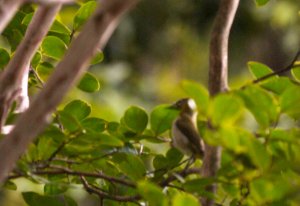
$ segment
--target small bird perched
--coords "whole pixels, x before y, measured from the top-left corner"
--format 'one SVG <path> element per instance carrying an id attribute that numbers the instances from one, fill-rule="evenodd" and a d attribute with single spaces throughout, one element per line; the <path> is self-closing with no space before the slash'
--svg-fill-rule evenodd
<path id="1" fill-rule="evenodd" d="M 187 155 L 192 157 L 193 159 L 198 158 L 202 159 L 204 155 L 205 146 L 203 141 L 201 137 L 198 132 L 197 125 L 197 108 L 196 104 L 194 100 L 190 98 L 186 98 L 178 101 L 172 105 L 172 108 L 179 109 L 180 113 L 178 117 L 173 121 L 172 128 L 172 133 L 174 146 L 183 153 Z"/>

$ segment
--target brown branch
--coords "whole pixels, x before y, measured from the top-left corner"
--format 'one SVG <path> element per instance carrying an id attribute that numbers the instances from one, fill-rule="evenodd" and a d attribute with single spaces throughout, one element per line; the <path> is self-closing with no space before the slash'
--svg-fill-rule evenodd
<path id="1" fill-rule="evenodd" d="M 140 195 L 132 196 L 121 196 L 115 195 L 111 196 L 99 190 L 94 189 L 89 186 L 88 183 L 83 176 L 80 176 L 80 178 L 87 192 L 98 195 L 100 198 L 101 200 L 101 198 L 113 200 L 121 202 L 136 202 L 136 201 L 141 199 L 141 197 Z"/>
<path id="2" fill-rule="evenodd" d="M 0 183 L 2 183 L 5 178 L 12 169 L 14 165 L 19 158 L 26 150 L 29 143 L 35 139 L 37 135 L 41 132 L 50 121 L 51 114 L 56 108 L 65 95 L 82 75 L 82 74 L 87 68 L 91 59 L 96 52 L 98 48 L 103 49 L 110 36 L 114 30 L 121 15 L 139 0 L 112 0 L 108 1 L 104 0 L 100 0 L 98 7 L 93 15 L 84 26 L 83 30 L 71 44 L 62 61 L 57 66 L 53 73 L 43 88 L 35 98 L 28 110 L 18 119 L 12 132 L 0 141 Z M 6 75 L 1 74 L 1 78 Z M 35 31 L 38 32 L 40 28 Z M 12 75 L 14 80 L 14 75 Z"/>
<path id="3" fill-rule="evenodd" d="M 300 55 L 300 50 L 299 50 L 294 58 L 290 64 L 285 68 L 269 74 L 265 76 L 264 76 L 252 81 L 252 84 L 255 84 L 267 79 L 273 76 L 284 73 L 285 72 L 290 71 L 291 69 L 299 67 L 300 65 L 294 65 L 295 63 L 298 59 Z M 244 86 L 239 89 L 245 89 L 246 86 Z"/>
<path id="4" fill-rule="evenodd" d="M 76 2 L 77 1 L 79 0 L 25 0 L 24 3 L 29 3 L 42 5 L 46 5 L 61 4 L 71 4 Z"/>
<path id="5" fill-rule="evenodd" d="M 1 90 L 0 99 L 0 131 L 4 124 L 10 108 L 12 104 L 16 97 L 20 94 L 22 85 L 22 80 L 24 80 L 24 77 L 28 75 L 29 69 L 28 65 L 35 53 L 37 49 L 46 35 L 55 18 L 56 15 L 60 9 L 60 6 L 53 6 L 49 7 L 43 6 L 45 7 L 40 6 L 35 13 L 35 14 L 27 29 L 24 39 L 18 47 L 11 61 L 8 63 L 7 67 L 3 72 L 0 77 L 0 92 Z"/>
<path id="6" fill-rule="evenodd" d="M 211 97 L 219 93 L 228 91 L 228 43 L 230 31 L 235 15 L 237 8 L 238 8 L 239 0 L 221 0 L 219 8 L 213 27 L 210 43 L 210 55 L 209 86 L 209 90 Z M 215 177 L 216 174 L 220 166 L 221 151 L 221 147 L 214 147 L 207 144 L 206 143 L 205 152 L 201 174 L 202 177 Z M 211 206 L 215 205 L 215 200 L 204 197 L 200 199 L 203 206 Z M 217 189 L 217 185 L 215 184 L 207 187 L 206 190 L 216 195 Z"/>
<path id="7" fill-rule="evenodd" d="M 0 4 L 0 20 L 1 18 L 0 25 L 0 33 L 2 33 L 5 28 L 9 23 L 10 21 L 13 17 L 22 3 L 22 0 L 3 0 Z"/>

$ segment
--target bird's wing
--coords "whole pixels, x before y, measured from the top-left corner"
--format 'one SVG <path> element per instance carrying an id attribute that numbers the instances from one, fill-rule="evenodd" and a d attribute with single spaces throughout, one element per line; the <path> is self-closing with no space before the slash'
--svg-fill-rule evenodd
<path id="1" fill-rule="evenodd" d="M 179 118 L 176 122 L 176 125 L 179 129 L 188 139 L 191 143 L 192 149 L 196 150 L 195 152 L 199 153 L 202 157 L 204 153 L 204 146 L 202 140 L 201 142 L 201 137 L 191 121 L 184 121 L 180 119 Z"/>

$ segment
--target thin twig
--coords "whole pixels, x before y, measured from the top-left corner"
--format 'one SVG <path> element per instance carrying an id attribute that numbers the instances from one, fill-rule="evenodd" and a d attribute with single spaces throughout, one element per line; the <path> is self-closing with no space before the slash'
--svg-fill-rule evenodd
<path id="1" fill-rule="evenodd" d="M 31 65 L 30 67 L 30 71 L 33 72 L 33 73 L 42 86 L 43 87 L 44 86 L 44 82 L 43 81 L 39 76 L 35 70 Z"/>
<path id="2" fill-rule="evenodd" d="M 103 198 L 117 201 L 122 202 L 135 202 L 140 199 L 141 199 L 141 197 L 140 195 L 130 196 L 116 196 L 118 195 L 111 196 L 107 194 L 92 188 L 88 185 L 88 183 L 85 179 L 81 174 L 80 179 L 82 182 L 86 191 L 92 194 L 96 194 L 97 195 L 101 198 Z"/>
<path id="3" fill-rule="evenodd" d="M 252 84 L 255 84 L 262 81 L 267 79 L 271 77 L 276 75 L 281 74 L 288 71 L 292 69 L 300 66 L 300 65 L 294 65 L 295 63 L 298 59 L 300 55 L 300 50 L 299 50 L 294 58 L 290 64 L 285 68 L 269 74 L 265 76 L 264 76 L 252 81 Z M 246 88 L 246 86 L 244 86 L 240 88 L 242 90 Z"/>

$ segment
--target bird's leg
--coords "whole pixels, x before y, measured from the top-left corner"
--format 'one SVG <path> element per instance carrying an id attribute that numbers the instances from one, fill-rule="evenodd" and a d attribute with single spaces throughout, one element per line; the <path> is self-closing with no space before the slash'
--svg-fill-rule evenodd
<path id="1" fill-rule="evenodd" d="M 195 162 L 196 158 L 193 156 L 191 156 L 188 160 L 188 161 L 184 170 L 186 170 Z"/>

